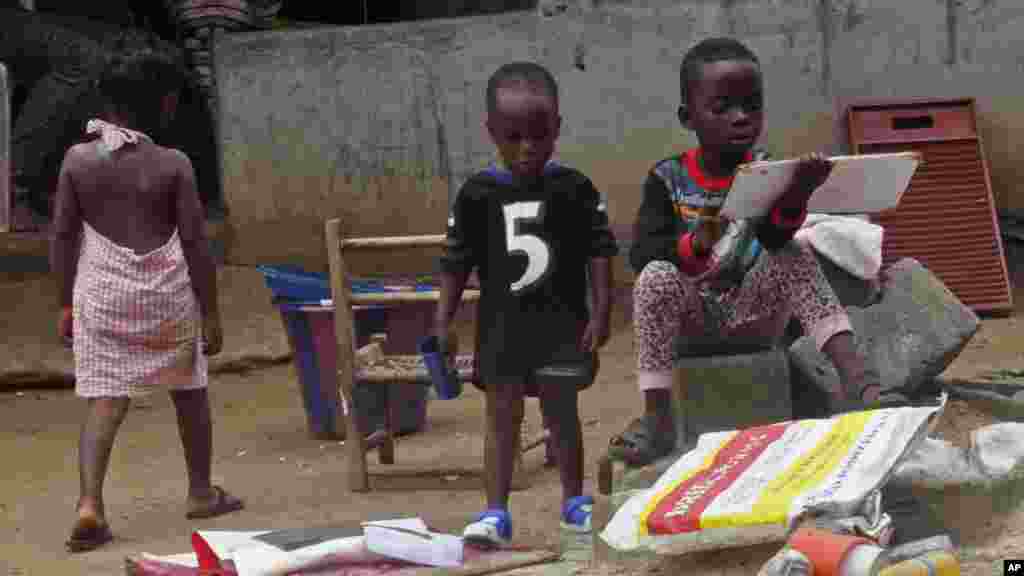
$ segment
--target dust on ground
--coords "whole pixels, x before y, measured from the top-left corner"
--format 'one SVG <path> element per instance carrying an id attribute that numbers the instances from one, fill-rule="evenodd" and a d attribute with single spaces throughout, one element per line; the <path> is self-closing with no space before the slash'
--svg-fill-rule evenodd
<path id="1" fill-rule="evenodd" d="M 100 550 L 71 557 L 62 547 L 72 521 L 77 493 L 77 436 L 85 405 L 67 390 L 0 392 L 0 419 L 8 433 L 0 436 L 0 451 L 9 456 L 0 481 L 0 575 L 71 574 L 121 574 L 126 556 L 143 552 L 167 554 L 189 551 L 189 534 L 196 529 L 256 530 L 311 526 L 356 521 L 369 517 L 419 515 L 438 530 L 457 533 L 484 504 L 481 490 L 385 490 L 356 495 L 347 491 L 343 445 L 309 439 L 295 374 L 289 364 L 244 373 L 215 375 L 210 386 L 214 410 L 215 480 L 247 500 L 246 511 L 214 520 L 188 521 L 184 518 L 185 472 L 172 406 L 165 394 L 135 403 L 123 426 L 114 451 L 105 492 L 109 517 L 117 540 Z M 596 457 L 642 407 L 632 371 L 632 338 L 626 317 L 616 317 L 614 337 L 603 353 L 599 380 L 581 398 L 581 418 L 599 420 L 585 429 L 587 488 L 592 489 Z M 477 466 L 482 462 L 483 396 L 469 386 L 459 400 L 431 402 L 425 431 L 398 440 L 396 462 Z M 556 470 L 542 468 L 543 450 L 535 450 L 525 457 L 533 485 L 526 491 L 513 493 L 511 504 L 519 543 L 558 547 L 559 484 Z M 773 547 L 689 557 L 659 559 L 623 566 L 597 566 L 583 570 L 595 574 L 754 574 Z M 1014 318 L 990 319 L 950 371 L 962 376 L 984 368 L 1024 368 L 1019 328 Z M 1024 513 L 1011 510 L 964 565 L 964 574 L 991 574 L 1004 558 L 1024 557 Z M 939 433 L 962 444 L 971 428 L 988 423 L 984 415 L 953 401 Z M 21 317 L 15 308 L 6 319 L 7 338 L 18 338 L 19 327 L 41 322 L 38 309 L 27 307 Z M 263 330 L 238 330 L 226 347 L 258 348 L 267 336 Z M 532 402 L 526 409 L 532 430 L 539 430 L 539 412 Z M 225 318 L 225 325 L 250 322 L 239 307 L 240 318 Z"/>

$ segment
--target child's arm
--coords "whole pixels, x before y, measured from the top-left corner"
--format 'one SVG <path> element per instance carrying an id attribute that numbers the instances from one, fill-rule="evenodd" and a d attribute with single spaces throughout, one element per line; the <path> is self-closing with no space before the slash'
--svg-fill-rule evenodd
<path id="1" fill-rule="evenodd" d="M 702 235 L 702 228 L 698 227 L 694 232 L 686 232 L 685 222 L 676 212 L 667 185 L 654 173 L 648 175 L 643 188 L 643 197 L 634 226 L 634 242 L 629 254 L 630 264 L 635 273 L 639 274 L 648 263 L 655 260 L 662 260 L 670 262 L 689 275 L 697 275 L 707 268 L 709 246 L 694 245 L 696 239 Z"/>
<path id="2" fill-rule="evenodd" d="M 82 227 L 82 222 L 78 199 L 75 193 L 71 177 L 76 161 L 76 150 L 73 146 L 66 154 L 59 173 L 55 203 L 55 213 L 53 225 L 53 236 L 50 248 L 50 267 L 55 273 L 58 290 L 58 301 L 62 315 L 59 326 L 59 336 L 66 338 L 71 338 L 71 321 L 70 312 L 72 305 L 74 284 L 79 256 L 79 249 Z"/>
<path id="3" fill-rule="evenodd" d="M 203 211 L 195 183 L 195 174 L 190 160 L 184 153 L 173 151 L 177 162 L 175 198 L 176 212 L 176 224 L 193 289 L 196 295 L 202 317 L 204 334 L 206 341 L 206 352 L 211 355 L 218 353 L 222 345 L 221 323 L 218 300 L 216 278 L 216 269 L 205 234 Z"/>
<path id="4" fill-rule="evenodd" d="M 831 165 L 823 155 L 813 154 L 803 157 L 785 193 L 776 203 L 769 215 L 759 222 L 757 232 L 759 242 L 769 250 L 778 250 L 787 244 L 802 226 L 807 214 L 807 204 L 812 194 L 827 178 L 831 170 Z"/>
<path id="5" fill-rule="evenodd" d="M 610 333 L 610 322 L 612 283 L 611 259 L 618 254 L 618 245 L 610 227 L 606 204 L 589 179 L 585 184 L 587 191 L 587 208 L 590 213 L 590 250 L 589 273 L 592 307 L 590 322 L 584 335 L 581 346 L 584 350 L 595 351 L 607 343 Z"/>
<path id="6" fill-rule="evenodd" d="M 462 190 L 460 190 L 448 222 L 447 240 L 440 261 L 441 268 L 440 283 L 440 299 L 436 310 L 434 328 L 435 336 L 443 343 L 447 343 L 451 322 L 459 307 L 464 289 L 470 273 L 477 264 L 477 248 L 474 242 L 475 236 L 472 232 L 473 217 L 469 214 L 471 203 Z"/>
<path id="7" fill-rule="evenodd" d="M 436 311 L 434 332 L 439 344 L 438 349 L 450 362 L 458 352 L 451 333 L 450 324 L 458 310 L 463 292 L 469 275 L 468 272 L 456 272 L 442 271 L 440 278 L 440 297 Z"/>
<path id="8" fill-rule="evenodd" d="M 595 351 L 604 346 L 610 336 L 610 315 L 612 302 L 611 298 L 613 279 L 611 268 L 611 259 L 607 257 L 597 257 L 590 260 L 589 269 L 593 307 L 590 322 L 584 334 L 581 348 L 586 351 Z"/>

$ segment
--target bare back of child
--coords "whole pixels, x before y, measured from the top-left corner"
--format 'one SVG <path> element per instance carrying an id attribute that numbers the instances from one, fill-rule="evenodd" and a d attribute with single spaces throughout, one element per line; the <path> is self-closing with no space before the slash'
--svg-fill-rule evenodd
<path id="1" fill-rule="evenodd" d="M 141 255 L 152 251 L 166 244 L 178 228 L 191 226 L 196 214 L 180 213 L 179 207 L 190 209 L 180 189 L 184 180 L 191 177 L 191 162 L 180 152 L 146 141 L 119 150 L 115 155 L 105 151 L 102 138 L 97 138 L 89 142 L 77 145 L 68 153 L 66 168 L 75 184 L 81 219 L 97 232 L 115 243 Z"/>

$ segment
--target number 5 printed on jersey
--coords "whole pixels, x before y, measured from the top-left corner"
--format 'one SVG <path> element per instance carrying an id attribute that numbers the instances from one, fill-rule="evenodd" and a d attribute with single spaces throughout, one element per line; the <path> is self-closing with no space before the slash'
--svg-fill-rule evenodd
<path id="1" fill-rule="evenodd" d="M 523 232 L 524 225 L 532 223 L 539 223 L 543 218 L 542 209 L 542 202 L 538 201 L 511 203 L 503 206 L 505 225 L 506 246 L 509 254 L 521 254 L 526 256 L 527 260 L 526 270 L 520 278 L 511 284 L 511 292 L 517 293 L 528 289 L 546 277 L 551 263 L 551 252 L 547 243 L 541 238 L 535 235 Z"/>

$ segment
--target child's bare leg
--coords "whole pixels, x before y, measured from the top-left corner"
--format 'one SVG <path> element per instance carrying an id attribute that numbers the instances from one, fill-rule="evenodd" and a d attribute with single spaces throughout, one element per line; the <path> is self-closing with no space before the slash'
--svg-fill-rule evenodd
<path id="1" fill-rule="evenodd" d="M 100 523 L 105 523 L 105 511 L 102 495 L 102 491 L 112 449 L 118 429 L 123 421 L 131 400 L 126 397 L 89 398 L 86 419 L 81 429 L 79 444 L 80 484 L 80 497 L 78 503 L 79 519 L 91 518 Z"/>
<path id="2" fill-rule="evenodd" d="M 876 371 L 871 369 L 857 349 L 856 342 L 847 314 L 831 287 L 810 247 L 792 240 L 780 250 L 767 254 L 764 262 L 751 271 L 748 278 L 750 286 L 757 286 L 762 293 L 780 295 L 820 350 L 830 359 L 840 376 L 841 389 L 832 391 L 834 408 L 848 402 L 869 403 L 876 401 L 880 390 Z M 740 299 L 764 300 L 764 296 L 751 295 Z"/>
<path id="3" fill-rule="evenodd" d="M 840 376 L 840 390 L 832 391 L 834 403 L 838 406 L 851 401 L 856 403 L 871 404 L 878 401 L 881 392 L 880 381 L 876 372 L 869 369 L 866 361 L 858 351 L 854 334 L 850 331 L 844 331 L 834 335 L 822 346 L 822 350 L 831 360 Z"/>
<path id="4" fill-rule="evenodd" d="M 541 409 L 550 427 L 551 439 L 555 445 L 564 501 L 582 495 L 583 452 L 581 427 L 578 411 L 578 392 L 572 384 L 561 386 L 552 385 L 540 387 Z"/>
<path id="5" fill-rule="evenodd" d="M 675 340 L 683 329 L 702 331 L 705 319 L 699 296 L 693 286 L 687 283 L 673 264 L 663 261 L 653 261 L 643 268 L 633 288 L 635 345 L 637 356 L 638 386 L 644 396 L 644 416 L 632 422 L 626 430 L 612 439 L 611 454 L 635 466 L 646 465 L 670 453 L 675 446 L 675 429 L 672 408 L 672 390 L 676 352 Z"/>
<path id="6" fill-rule="evenodd" d="M 555 466 L 557 463 L 557 447 L 553 435 L 550 435 L 552 424 L 551 424 L 549 415 L 542 410 L 542 423 L 544 431 L 548 432 L 550 434 L 544 443 L 545 451 L 545 467 Z"/>
<path id="7" fill-rule="evenodd" d="M 208 393 L 206 388 L 187 390 L 177 390 L 170 393 L 176 410 L 179 432 L 182 443 L 188 474 L 189 485 L 188 492 L 188 516 L 196 518 L 217 516 L 240 509 L 244 506 L 240 500 L 213 486 L 211 480 L 212 444 L 212 425 Z"/>
<path id="8" fill-rule="evenodd" d="M 188 495 L 190 500 L 204 500 L 212 497 L 211 476 L 212 446 L 212 426 L 207 389 L 171 391 L 171 397 L 176 409 L 179 431 L 188 473 L 189 486 Z"/>
<path id="9" fill-rule="evenodd" d="M 485 471 L 489 476 L 487 484 L 487 501 L 489 509 L 507 510 L 513 475 L 516 452 L 520 449 L 520 432 L 524 409 L 523 389 L 525 384 L 516 378 L 507 380 L 487 386 L 487 405 L 491 444 L 487 449 L 494 449 L 493 458 L 489 458 L 489 469 Z"/>

